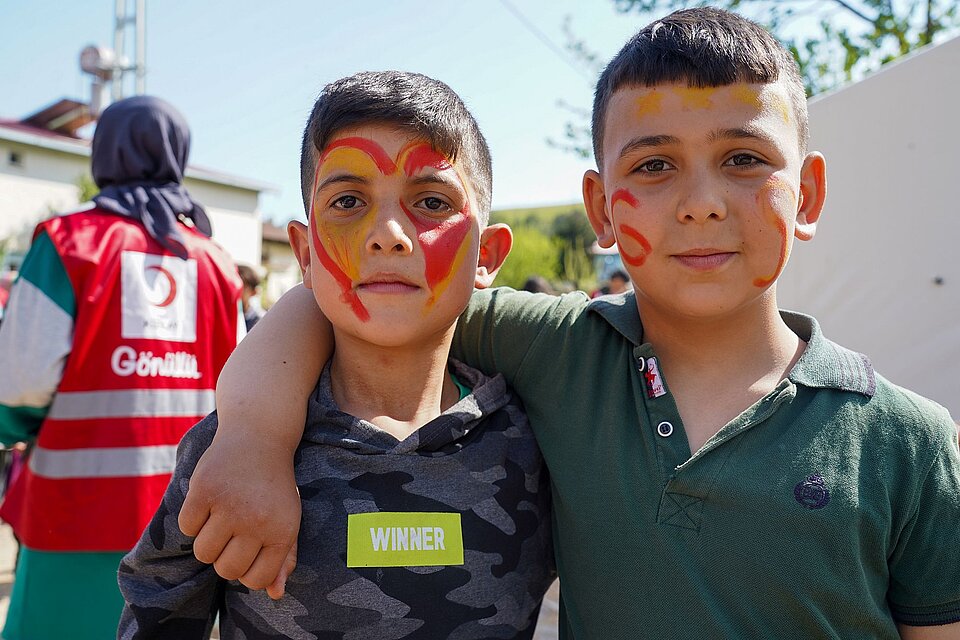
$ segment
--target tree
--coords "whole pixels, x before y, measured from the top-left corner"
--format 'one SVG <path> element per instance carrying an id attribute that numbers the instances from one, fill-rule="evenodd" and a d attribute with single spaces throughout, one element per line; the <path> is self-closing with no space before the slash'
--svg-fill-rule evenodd
<path id="1" fill-rule="evenodd" d="M 684 0 L 612 0 L 617 10 L 623 13 L 641 13 L 658 16 L 683 7 L 712 5 L 738 12 L 762 23 L 788 47 L 798 63 L 809 96 L 818 94 L 863 77 L 885 64 L 932 42 L 960 25 L 960 12 L 956 0 L 716 0 L 692 3 Z M 585 156 L 590 156 L 590 144 L 583 125 L 572 122 L 567 124 L 563 141 L 554 145 Z M 597 57 L 582 39 L 578 39 L 566 24 L 567 48 L 584 66 L 598 72 Z M 575 110 L 561 102 L 567 110 Z"/>
<path id="2" fill-rule="evenodd" d="M 92 177 L 88 174 L 81 174 L 75 181 L 78 191 L 78 199 L 80 203 L 91 201 L 94 196 L 99 192 L 99 189 L 94 182 Z"/>
<path id="3" fill-rule="evenodd" d="M 709 4 L 740 12 L 761 22 L 783 41 L 793 53 L 798 62 L 810 95 L 822 92 L 864 76 L 886 63 L 933 42 L 936 36 L 958 24 L 957 2 L 950 0 L 721 0 L 717 2 L 697 2 L 700 6 Z M 624 13 L 642 12 L 657 15 L 691 5 L 681 0 L 613 0 L 617 9 Z M 807 28 L 803 25 L 817 24 L 817 28 Z"/>
<path id="4" fill-rule="evenodd" d="M 514 246 L 509 256 L 498 274 L 495 282 L 496 286 L 509 286 L 516 289 L 521 289 L 529 276 L 540 275 L 552 282 L 559 278 L 561 262 L 559 242 L 531 226 L 526 226 L 514 229 Z"/>

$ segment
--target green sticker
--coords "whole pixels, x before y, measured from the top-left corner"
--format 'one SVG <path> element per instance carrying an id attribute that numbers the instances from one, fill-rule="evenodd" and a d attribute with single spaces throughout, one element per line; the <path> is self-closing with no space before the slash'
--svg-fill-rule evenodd
<path id="1" fill-rule="evenodd" d="M 464 557 L 460 513 L 394 512 L 380 512 L 378 513 L 350 514 L 348 518 L 347 547 L 347 567 L 388 567 L 464 565 Z"/>

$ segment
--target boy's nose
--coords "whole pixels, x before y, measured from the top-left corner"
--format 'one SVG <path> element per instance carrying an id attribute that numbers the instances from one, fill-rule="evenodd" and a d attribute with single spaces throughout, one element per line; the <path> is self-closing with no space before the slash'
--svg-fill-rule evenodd
<path id="1" fill-rule="evenodd" d="M 724 186 L 706 172 L 702 172 L 689 176 L 677 207 L 677 217 L 682 222 L 690 222 L 703 223 L 711 219 L 719 221 L 725 219 L 727 215 L 727 210 Z"/>
<path id="2" fill-rule="evenodd" d="M 400 255 L 405 255 L 411 253 L 413 249 L 412 239 L 405 228 L 404 222 L 409 223 L 404 213 L 397 206 L 396 211 L 387 211 L 381 210 L 377 215 L 376 220 L 368 235 L 366 242 L 366 250 L 371 253 L 384 253 Z"/>

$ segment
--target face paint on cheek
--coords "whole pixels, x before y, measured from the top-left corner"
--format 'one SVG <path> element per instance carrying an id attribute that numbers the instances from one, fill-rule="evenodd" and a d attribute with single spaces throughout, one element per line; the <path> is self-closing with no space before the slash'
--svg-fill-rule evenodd
<path id="1" fill-rule="evenodd" d="M 416 229 L 419 244 L 424 254 L 425 266 L 425 277 L 431 292 L 431 296 L 427 303 L 428 307 L 433 304 L 448 286 L 453 276 L 464 262 L 471 244 L 466 240 L 472 224 L 472 218 L 468 203 L 456 214 L 440 222 L 422 219 L 410 212 L 402 202 L 401 207 Z M 435 150 L 428 143 L 416 142 L 403 149 L 399 155 L 404 173 L 411 178 L 428 166 L 439 171 L 455 170 L 449 160 L 441 153 Z M 457 174 L 462 186 L 464 180 Z"/>
<path id="2" fill-rule="evenodd" d="M 780 251 L 777 266 L 771 275 L 754 279 L 753 286 L 760 288 L 767 287 L 777 279 L 785 266 L 789 257 L 790 245 L 786 221 L 782 216 L 777 214 L 775 207 L 776 201 L 781 198 L 788 199 L 795 204 L 795 200 L 792 189 L 789 184 L 778 178 L 772 177 L 763 187 L 757 195 L 758 204 L 764 209 L 767 219 L 772 222 L 780 236 Z"/>
<path id="3" fill-rule="evenodd" d="M 350 306 L 355 315 L 362 321 L 366 322 L 370 318 L 369 313 L 362 303 L 353 289 L 353 279 L 344 269 L 342 265 L 348 265 L 350 261 L 346 251 L 337 252 L 335 243 L 325 244 L 320 236 L 327 236 L 332 242 L 333 234 L 324 227 L 321 234 L 321 219 L 318 213 L 314 195 L 311 206 L 310 226 L 313 246 L 320 264 L 334 279 L 341 290 L 341 301 Z M 318 162 L 313 185 L 313 193 L 316 194 L 322 164 Z M 335 258 L 331 254 L 331 249 L 335 254 L 340 253 Z"/>
<path id="4" fill-rule="evenodd" d="M 356 262 L 350 259 L 350 252 L 344 242 L 338 248 L 337 243 L 331 242 L 329 246 L 321 240 L 321 235 L 318 231 L 319 224 L 311 224 L 315 251 L 321 264 L 334 279 L 337 283 L 341 290 L 340 300 L 350 307 L 359 320 L 365 322 L 370 319 L 369 313 L 360 300 L 353 288 L 354 279 L 356 275 Z M 323 235 L 331 239 L 332 234 L 328 234 L 328 230 L 324 229 Z M 353 273 L 353 277 L 346 272 L 345 267 Z"/>
<path id="5" fill-rule="evenodd" d="M 425 266 L 425 278 L 432 293 L 427 305 L 432 305 L 448 286 L 452 276 L 457 272 L 464 261 L 471 245 L 467 240 L 472 223 L 469 207 L 465 206 L 463 210 L 439 223 L 420 219 L 404 207 L 404 211 L 416 228 L 419 244 L 424 254 Z"/>
<path id="6" fill-rule="evenodd" d="M 648 240 L 637 229 L 625 224 L 620 224 L 616 236 L 622 259 L 629 265 L 638 267 L 643 265 L 652 248 Z M 626 189 L 619 189 L 612 194 L 610 206 L 612 212 L 620 201 L 632 208 L 636 208 L 639 203 L 635 196 Z"/>

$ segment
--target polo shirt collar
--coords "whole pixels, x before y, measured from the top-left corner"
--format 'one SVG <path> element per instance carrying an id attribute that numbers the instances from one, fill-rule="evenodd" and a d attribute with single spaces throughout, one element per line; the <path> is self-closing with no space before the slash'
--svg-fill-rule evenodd
<path id="1" fill-rule="evenodd" d="M 781 311 L 781 315 L 789 328 L 808 344 L 803 354 L 788 376 L 793 383 L 814 388 L 835 389 L 853 392 L 872 398 L 876 390 L 875 371 L 868 357 L 845 348 L 827 339 L 822 333 L 818 323 L 813 317 L 789 311 Z M 598 314 L 626 339 L 636 346 L 642 344 L 643 330 L 633 291 L 622 294 L 601 296 L 588 303 L 588 310 Z"/>

